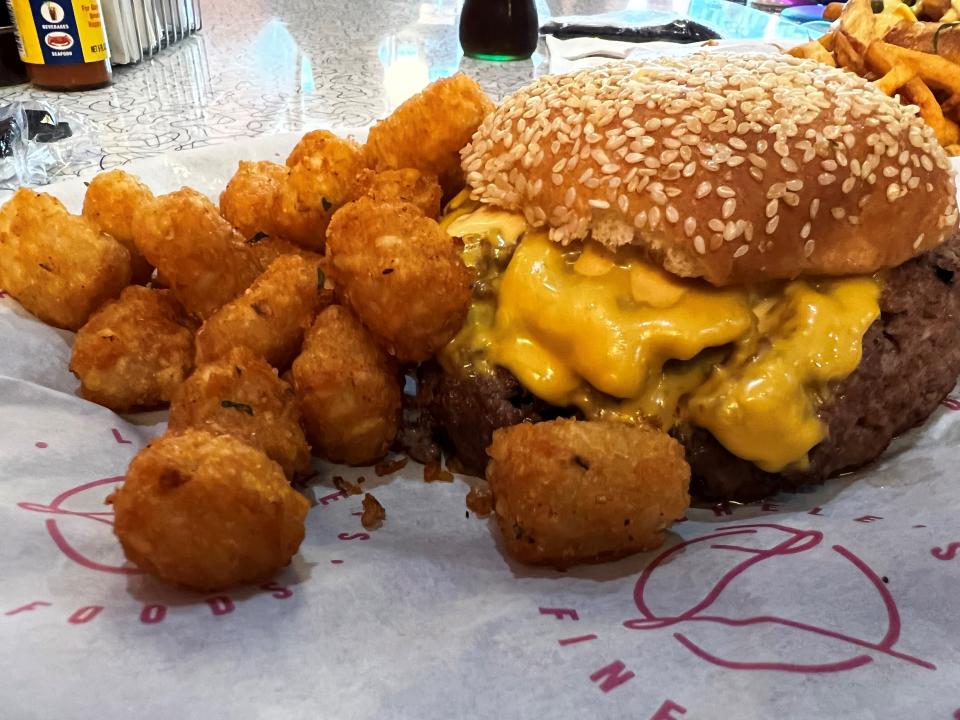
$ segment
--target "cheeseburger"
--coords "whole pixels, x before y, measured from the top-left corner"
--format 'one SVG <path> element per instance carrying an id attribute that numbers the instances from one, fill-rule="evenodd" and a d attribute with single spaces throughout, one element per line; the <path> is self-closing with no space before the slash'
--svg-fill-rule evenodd
<path id="1" fill-rule="evenodd" d="M 466 323 L 433 364 L 420 369 L 419 402 L 466 469 L 482 474 L 492 434 L 498 427 L 564 416 L 652 423 L 682 441 L 693 473 L 691 492 L 703 500 L 748 500 L 818 482 L 873 461 L 896 435 L 926 420 L 960 375 L 960 291 L 953 279 L 960 265 L 955 181 L 947 157 L 913 106 L 905 106 L 852 73 L 788 56 L 700 54 L 641 65 L 619 64 L 541 79 L 508 98 L 483 122 L 461 154 L 467 188 L 449 204 L 442 225 L 463 241 L 463 259 L 477 273 Z"/>

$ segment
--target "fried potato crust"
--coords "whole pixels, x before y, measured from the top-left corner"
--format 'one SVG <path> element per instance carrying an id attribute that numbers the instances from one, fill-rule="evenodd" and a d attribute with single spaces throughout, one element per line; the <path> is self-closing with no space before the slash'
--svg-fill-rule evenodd
<path id="1" fill-rule="evenodd" d="M 182 433 L 170 433 L 152 442 L 133 459 L 123 484 L 111 497 L 115 513 L 114 529 L 127 558 L 143 570 L 166 581 L 203 591 L 218 590 L 241 584 L 266 582 L 291 561 L 303 540 L 308 501 L 289 486 L 280 467 L 260 451 L 231 436 L 190 429 Z"/>
<path id="2" fill-rule="evenodd" d="M 463 74 L 459 74 L 438 80 L 402 104 L 388 117 L 371 128 L 366 145 L 367 153 L 373 166 L 378 169 L 414 168 L 437 175 L 447 197 L 453 195 L 463 187 L 460 153 L 487 114 L 494 110 L 494 104 L 474 80 Z"/>
<path id="3" fill-rule="evenodd" d="M 317 263 L 312 263 L 297 254 L 278 257 L 263 274 L 241 295 L 223 306 L 204 322 L 196 338 L 197 365 L 226 356 L 235 347 L 245 347 L 278 369 L 286 369 L 300 350 L 305 330 L 309 327 L 322 303 L 328 304 L 332 298 L 324 289 L 325 278 Z"/>
<path id="4" fill-rule="evenodd" d="M 128 286 L 118 299 L 107 303 L 95 313 L 78 332 L 73 344 L 70 369 L 81 382 L 80 393 L 87 399 L 119 412 L 156 407 L 169 402 L 176 388 L 186 379 L 193 367 L 194 345 L 194 325 L 170 292 L 137 286 Z"/>
<path id="5" fill-rule="evenodd" d="M 259 233 L 269 234 L 273 232 L 272 219 L 273 206 L 278 190 L 288 171 L 284 165 L 267 161 L 252 162 L 248 161 L 240 161 L 238 169 L 226 186 L 219 199 L 220 212 L 246 240 L 252 239 Z"/>
<path id="6" fill-rule="evenodd" d="M 132 175 L 122 170 L 116 169 L 100 173 L 89 182 L 85 195 L 82 213 L 94 227 L 109 235 L 126 247 L 131 254 L 132 282 L 139 284 L 148 284 L 154 269 L 137 249 L 134 240 L 133 219 L 136 208 L 154 202 L 154 196 L 148 187 Z"/>
<path id="7" fill-rule="evenodd" d="M 143 255 L 154 265 L 176 297 L 189 312 L 201 318 L 206 318 L 245 290 L 262 271 L 257 256 L 244 242 L 243 237 L 222 217 L 210 200 L 200 193 L 189 188 L 183 189 L 158 197 L 155 202 L 139 208 L 135 215 L 134 228 L 136 245 Z"/>
<path id="8" fill-rule="evenodd" d="M 419 362 L 428 358 L 447 343 L 461 328 L 469 306 L 472 272 L 464 265 L 454 240 L 434 221 L 423 216 L 415 206 L 407 204 L 383 203 L 365 197 L 345 206 L 336 213 L 328 232 L 330 270 L 339 293 L 386 350 L 402 362 Z"/>
<path id="9" fill-rule="evenodd" d="M 487 454 L 492 458 L 485 472 L 494 496 L 497 519 L 508 553 L 521 563 L 562 568 L 581 563 L 605 561 L 657 548 L 664 541 L 664 530 L 683 515 L 690 502 L 688 490 L 690 474 L 680 443 L 659 430 L 613 422 L 585 421 L 561 419 L 533 424 L 521 424 L 497 430 Z"/>
<path id="10" fill-rule="evenodd" d="M 289 478 L 310 468 L 310 450 L 301 427 L 300 407 L 292 387 L 279 377 L 275 369 L 245 348 L 239 347 L 220 360 L 202 365 L 174 392 L 168 424 L 170 430 L 177 431 L 192 428 L 234 436 L 266 453 L 268 457 L 279 464 Z"/>
<path id="11" fill-rule="evenodd" d="M 24 308 L 48 324 L 73 331 L 81 327 L 95 310 L 107 300 L 117 297 L 131 281 L 131 259 L 129 251 L 111 237 L 94 228 L 86 218 L 70 214 L 60 201 L 48 195 L 21 188 L 0 209 L 0 286 L 21 303 Z"/>
<path id="12" fill-rule="evenodd" d="M 366 159 L 362 146 L 348 139 L 340 138 L 327 130 L 308 132 L 287 159 L 288 173 L 280 183 L 274 202 L 272 216 L 274 231 L 284 238 L 310 250 L 323 252 L 326 229 L 335 210 L 350 198 L 354 181 L 358 173 L 366 167 Z"/>
<path id="13" fill-rule="evenodd" d="M 352 200 L 365 196 L 380 202 L 396 202 L 409 203 L 417 206 L 426 217 L 436 219 L 440 212 L 442 191 L 435 175 L 411 168 L 377 171 L 367 169 L 360 172 L 355 181 Z"/>
<path id="14" fill-rule="evenodd" d="M 307 250 L 276 235 L 256 234 L 249 238 L 244 243 L 257 259 L 258 264 L 263 272 L 278 258 L 287 255 L 299 255 L 310 262 L 323 266 L 323 255 Z"/>
<path id="15" fill-rule="evenodd" d="M 398 370 L 390 358 L 381 350 L 361 323 L 345 308 L 334 305 L 321 310 L 306 337 L 303 350 L 292 366 L 293 383 L 300 401 L 308 437 L 315 452 L 330 461 L 354 465 L 371 464 L 385 455 L 397 432 L 401 403 L 401 387 Z"/>

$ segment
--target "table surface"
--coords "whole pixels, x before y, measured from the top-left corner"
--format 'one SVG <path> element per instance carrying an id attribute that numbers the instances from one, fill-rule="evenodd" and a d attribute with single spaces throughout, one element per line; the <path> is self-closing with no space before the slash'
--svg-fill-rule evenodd
<path id="1" fill-rule="evenodd" d="M 89 150 L 77 155 L 54 175 L 70 175 L 98 166 L 106 168 L 167 151 L 195 148 L 270 133 L 325 127 L 362 127 L 370 124 L 431 81 L 461 70 L 476 78 L 491 95 L 499 99 L 547 70 L 544 46 L 528 61 L 504 63 L 482 62 L 463 57 L 457 37 L 457 0 L 343 0 L 252 0 L 243 4 L 221 0 L 202 0 L 203 30 L 140 64 L 115 67 L 113 86 L 99 90 L 74 93 L 47 92 L 21 85 L 0 90 L 0 103 L 16 100 L 41 100 L 82 121 Z M 614 12 L 620 20 L 641 18 L 653 9 L 708 19 L 728 36 L 766 38 L 783 37 L 786 21 L 722 0 L 537 0 L 541 18 Z"/>

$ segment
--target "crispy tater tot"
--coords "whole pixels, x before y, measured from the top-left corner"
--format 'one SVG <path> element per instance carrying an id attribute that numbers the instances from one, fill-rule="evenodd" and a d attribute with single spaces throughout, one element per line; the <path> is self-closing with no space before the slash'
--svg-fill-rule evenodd
<path id="1" fill-rule="evenodd" d="M 462 326 L 469 304 L 472 274 L 464 264 L 453 239 L 434 221 L 424 217 L 413 205 L 380 203 L 368 198 L 362 198 L 338 210 L 329 228 L 328 241 L 331 275 L 345 301 L 387 350 L 402 362 L 417 362 L 427 359 L 450 340 Z"/>
<path id="2" fill-rule="evenodd" d="M 193 367 L 194 345 L 194 328 L 191 321 L 169 291 L 129 285 L 118 298 L 102 306 L 78 332 L 73 344 L 70 369 L 81 381 L 81 394 L 87 399 L 117 411 L 155 407 L 169 402 L 175 389 L 186 379 Z"/>
<path id="3" fill-rule="evenodd" d="M 247 583 L 262 583 L 271 579 L 296 553 L 304 537 L 309 501 L 289 486 L 280 467 L 259 450 L 229 436 L 190 429 L 182 433 L 170 433 L 148 444 L 132 461 L 122 486 L 110 497 L 115 514 L 114 529 L 128 559 L 144 571 L 167 581 L 205 592 Z"/>
<path id="4" fill-rule="evenodd" d="M 278 236 L 258 233 L 247 239 L 244 243 L 256 257 L 259 265 L 264 272 L 274 260 L 285 255 L 298 255 L 313 263 L 322 263 L 323 255 L 305 249 Z"/>
<path id="5" fill-rule="evenodd" d="M 154 202 L 140 208 L 135 216 L 134 234 L 138 249 L 157 269 L 164 281 L 187 310 L 200 318 L 207 318 L 220 307 L 244 291 L 262 271 L 257 256 L 244 240 L 220 214 L 207 197 L 188 187 L 159 197 Z"/>
<path id="6" fill-rule="evenodd" d="M 488 453 L 491 458 L 486 474 L 495 498 L 494 508 L 507 550 L 519 562 L 563 568 L 579 563 L 604 561 L 656 548 L 664 541 L 664 530 L 683 515 L 690 502 L 688 491 L 690 472 L 680 443 L 659 430 L 613 422 L 591 422 L 561 419 L 533 424 L 521 424 L 497 430 Z"/>
<path id="7" fill-rule="evenodd" d="M 281 181 L 286 177 L 288 170 L 285 166 L 267 161 L 254 162 L 240 161 L 238 169 L 226 186 L 219 199 L 219 205 L 222 216 L 231 223 L 244 238 L 248 240 L 260 233 L 268 234 L 272 232 L 272 220 L 273 204 Z"/>
<path id="8" fill-rule="evenodd" d="M 174 392 L 169 415 L 169 429 L 174 431 L 195 428 L 221 434 L 230 434 L 265 452 L 271 459 L 280 464 L 288 478 L 307 470 L 310 464 L 310 450 L 301 427 L 299 404 L 291 385 L 279 378 L 275 369 L 242 346 L 220 360 L 198 366 L 195 372 Z"/>
<path id="9" fill-rule="evenodd" d="M 324 288 L 325 276 L 316 263 L 311 263 L 298 255 L 286 255 L 279 258 L 241 295 L 225 305 L 204 322 L 196 338 L 198 365 L 226 356 L 233 347 L 246 347 L 278 369 L 284 369 L 290 364 L 302 346 L 304 332 L 310 326 L 322 300 L 329 304 L 331 298 Z"/>
<path id="10" fill-rule="evenodd" d="M 0 209 L 0 286 L 22 304 L 24 308 L 48 324 L 71 330 L 79 329 L 102 303 L 117 296 L 131 281 L 131 260 L 129 251 L 111 237 L 94 228 L 86 218 L 70 214 L 60 201 L 48 195 L 21 188 Z"/>
<path id="11" fill-rule="evenodd" d="M 310 250 L 323 251 L 326 229 L 334 210 L 349 199 L 355 177 L 367 165 L 363 148 L 352 140 L 340 138 L 328 131 L 313 131 L 304 137 L 288 159 L 289 173 L 280 183 L 275 200 L 272 215 L 274 231 L 281 236 Z"/>
<path id="12" fill-rule="evenodd" d="M 447 196 L 457 193 L 464 185 L 459 152 L 468 142 L 487 114 L 493 111 L 494 104 L 474 80 L 461 73 L 435 82 L 402 104 L 389 116 L 370 129 L 366 146 L 369 158 L 377 169 L 413 168 L 436 174 Z"/>
<path id="13" fill-rule="evenodd" d="M 363 171 L 357 176 L 353 193 L 353 199 L 366 196 L 381 202 L 403 202 L 412 204 L 418 207 L 426 217 L 434 219 L 439 216 L 442 192 L 435 175 L 410 168 L 396 170 L 387 170 L 378 172 L 368 169 Z"/>
<path id="14" fill-rule="evenodd" d="M 125 171 L 116 169 L 107 172 L 99 173 L 90 181 L 85 194 L 82 213 L 96 228 L 112 237 L 126 247 L 131 254 L 132 281 L 137 284 L 147 284 L 151 279 L 153 268 L 137 249 L 134 241 L 133 222 L 134 213 L 137 207 L 153 202 L 154 196 L 147 186 Z"/>
<path id="15" fill-rule="evenodd" d="M 388 356 L 379 348 L 359 321 L 345 307 L 331 306 L 321 311 L 306 337 L 303 351 L 292 365 L 293 383 L 300 401 L 307 434 L 314 451 L 330 461 L 354 465 L 370 464 L 383 457 L 396 435 L 401 403 L 401 388 L 398 370 Z"/>

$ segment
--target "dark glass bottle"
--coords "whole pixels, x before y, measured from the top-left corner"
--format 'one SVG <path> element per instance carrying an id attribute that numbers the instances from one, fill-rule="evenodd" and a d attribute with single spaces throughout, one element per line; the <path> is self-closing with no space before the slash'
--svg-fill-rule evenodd
<path id="1" fill-rule="evenodd" d="M 537 47 L 539 28 L 538 18 L 534 0 L 465 0 L 460 21 L 460 41 L 465 55 L 476 59 L 499 61 L 528 59 Z"/>

